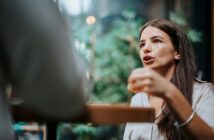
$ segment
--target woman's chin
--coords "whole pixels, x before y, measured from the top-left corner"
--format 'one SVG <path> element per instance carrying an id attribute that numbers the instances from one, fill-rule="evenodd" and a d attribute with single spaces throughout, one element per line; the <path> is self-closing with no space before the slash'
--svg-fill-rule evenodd
<path id="1" fill-rule="evenodd" d="M 152 69 L 156 67 L 155 65 L 151 64 L 144 64 L 144 67 L 152 68 Z"/>
<path id="2" fill-rule="evenodd" d="M 154 70 L 159 70 L 160 68 L 160 67 L 153 65 L 144 65 L 144 67 L 150 68 Z"/>

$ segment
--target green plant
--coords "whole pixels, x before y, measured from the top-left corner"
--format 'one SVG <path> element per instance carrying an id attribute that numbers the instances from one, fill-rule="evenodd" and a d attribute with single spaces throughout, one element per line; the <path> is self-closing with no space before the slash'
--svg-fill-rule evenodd
<path id="1" fill-rule="evenodd" d="M 190 41 L 190 42 L 195 43 L 201 42 L 202 40 L 202 34 L 201 32 L 191 28 L 184 17 L 182 16 L 180 16 L 173 12 L 171 12 L 170 15 L 170 20 L 175 23 L 183 29 L 186 33 Z"/>
<path id="2" fill-rule="evenodd" d="M 128 94 L 126 86 L 127 84 L 127 79 L 130 72 L 133 68 L 137 67 L 142 65 L 138 55 L 137 47 L 138 41 L 138 32 L 142 24 L 142 20 L 136 20 L 133 12 L 127 12 L 127 11 L 123 13 L 124 19 L 118 19 L 112 23 L 112 26 L 110 30 L 104 34 L 100 35 L 97 39 L 96 46 L 95 58 L 95 62 L 94 83 L 94 96 L 92 96 L 92 102 L 103 102 L 110 103 L 127 102 L 128 100 Z"/>

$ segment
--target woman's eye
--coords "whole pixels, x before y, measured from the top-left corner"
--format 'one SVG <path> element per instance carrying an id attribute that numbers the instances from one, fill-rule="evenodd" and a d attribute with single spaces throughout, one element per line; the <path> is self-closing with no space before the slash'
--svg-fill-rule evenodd
<path id="1" fill-rule="evenodd" d="M 154 43 L 161 43 L 162 41 L 158 39 L 153 40 Z"/>
<path id="2" fill-rule="evenodd" d="M 142 43 L 139 45 L 141 49 L 142 48 L 145 46 L 145 43 Z"/>

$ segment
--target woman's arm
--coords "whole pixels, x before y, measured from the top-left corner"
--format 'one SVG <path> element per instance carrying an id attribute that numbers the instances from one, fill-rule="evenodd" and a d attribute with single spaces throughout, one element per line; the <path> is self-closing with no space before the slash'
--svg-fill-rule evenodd
<path id="1" fill-rule="evenodd" d="M 191 106 L 182 94 L 171 82 L 164 77 L 163 77 L 153 70 L 148 68 L 141 68 L 133 71 L 129 78 L 128 83 L 128 90 L 135 93 L 141 92 L 143 91 L 147 93 L 151 96 L 156 96 L 164 99 L 167 105 L 168 105 L 175 116 L 179 123 L 179 124 L 183 123 L 188 120 L 188 118 L 192 115 L 193 111 Z M 188 124 L 181 128 L 189 139 L 199 139 L 203 138 L 203 140 L 207 140 L 214 139 L 214 132 L 210 126 L 196 113 Z"/>
<path id="2" fill-rule="evenodd" d="M 188 120 L 188 119 L 191 115 L 193 112 L 192 107 L 181 93 L 174 85 L 170 84 L 170 85 L 167 92 L 165 93 L 163 97 L 165 100 L 165 101 L 170 108 L 173 113 L 177 119 L 179 123 L 183 123 Z M 193 117 L 191 121 L 186 125 L 181 128 L 188 138 L 194 139 L 198 139 L 209 140 L 214 139 L 214 133 L 211 127 L 203 120 L 197 115 L 197 112 Z"/>

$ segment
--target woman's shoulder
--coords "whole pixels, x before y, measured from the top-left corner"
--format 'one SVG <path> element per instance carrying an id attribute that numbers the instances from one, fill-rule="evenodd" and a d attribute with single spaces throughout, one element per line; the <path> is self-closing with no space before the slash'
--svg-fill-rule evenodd
<path id="1" fill-rule="evenodd" d="M 193 100 L 193 107 L 196 111 L 199 116 L 209 125 L 214 129 L 214 119 L 213 121 L 214 113 L 214 85 L 212 83 L 201 81 L 196 81 L 194 85 Z"/>
<path id="2" fill-rule="evenodd" d="M 203 92 L 201 93 L 206 92 L 208 94 L 214 94 L 214 85 L 212 83 L 205 81 L 201 81 L 203 80 L 196 79 L 194 84 L 194 88 L 193 91 L 196 92 Z"/>
<path id="3" fill-rule="evenodd" d="M 209 82 L 203 81 L 196 79 L 194 85 L 192 98 L 193 100 L 193 106 L 194 106 L 200 102 L 201 102 L 208 99 L 214 98 L 214 86 L 213 84 Z"/>

